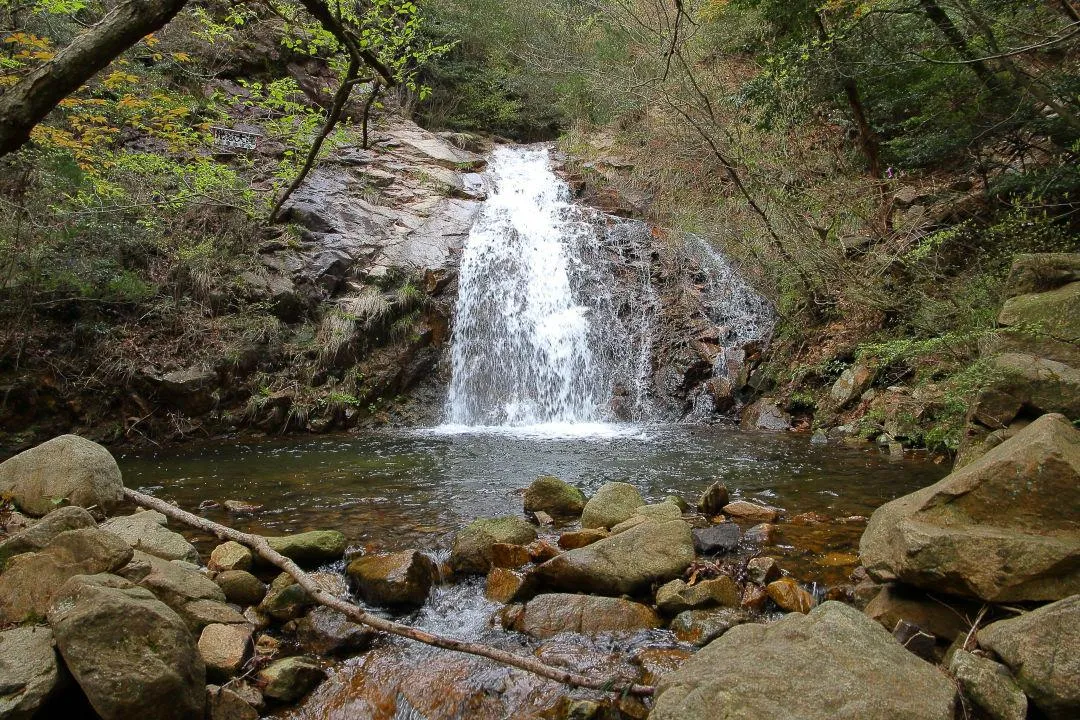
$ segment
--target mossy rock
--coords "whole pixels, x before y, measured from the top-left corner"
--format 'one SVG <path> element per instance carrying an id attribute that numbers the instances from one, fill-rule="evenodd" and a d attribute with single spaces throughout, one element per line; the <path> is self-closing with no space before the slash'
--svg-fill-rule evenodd
<path id="1" fill-rule="evenodd" d="M 580 515 L 585 506 L 587 499 L 581 490 L 553 476 L 548 475 L 537 478 L 526 491 L 524 498 L 524 508 L 526 512 L 532 512 L 543 511 L 555 517 L 568 517 Z"/>
<path id="2" fill-rule="evenodd" d="M 451 567 L 455 573 L 468 574 L 486 574 L 492 566 L 492 549 L 495 544 L 525 545 L 536 539 L 537 533 L 534 527 L 524 519 L 516 517 L 481 518 L 472 522 L 456 536 L 449 561 Z"/>

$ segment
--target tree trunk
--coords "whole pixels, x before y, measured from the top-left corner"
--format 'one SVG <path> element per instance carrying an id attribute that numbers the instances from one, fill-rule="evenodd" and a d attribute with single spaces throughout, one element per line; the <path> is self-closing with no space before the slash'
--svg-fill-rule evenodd
<path id="1" fill-rule="evenodd" d="M 946 38 L 956 54 L 970 66 L 973 71 L 986 86 L 993 90 L 1000 90 L 1001 86 L 994 74 L 982 59 L 981 61 L 972 50 L 967 40 L 948 15 L 941 7 L 936 0 L 920 0 L 920 4 L 927 16 Z"/>
<path id="2" fill-rule="evenodd" d="M 318 603 L 342 613 L 354 621 L 384 632 L 417 641 L 432 646 L 487 658 L 567 685 L 614 693 L 623 693 L 639 696 L 651 696 L 655 692 L 652 686 L 629 683 L 618 677 L 598 678 L 590 677 L 548 665 L 535 658 L 504 651 L 487 645 L 459 640 L 431 633 L 367 613 L 359 607 L 320 588 L 311 577 L 288 558 L 273 550 L 264 537 L 241 532 L 188 513 L 164 501 L 125 487 L 124 494 L 129 500 L 140 506 L 156 510 L 172 519 L 222 538 L 227 538 L 248 547 L 264 559 L 290 575 Z"/>
<path id="3" fill-rule="evenodd" d="M 163 27 L 187 4 L 187 0 L 125 0 L 104 16 L 101 21 L 82 34 L 50 60 L 35 68 L 15 85 L 0 96 L 0 156 L 13 152 L 27 141 L 33 128 L 66 97 L 83 85 L 121 53 L 149 34 Z"/>

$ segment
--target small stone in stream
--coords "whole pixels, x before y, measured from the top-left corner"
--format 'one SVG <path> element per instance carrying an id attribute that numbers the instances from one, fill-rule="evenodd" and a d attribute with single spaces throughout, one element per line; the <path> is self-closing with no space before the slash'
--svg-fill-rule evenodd
<path id="1" fill-rule="evenodd" d="M 544 526 L 549 526 L 554 524 L 554 520 L 551 515 L 541 510 L 534 512 L 534 516 L 538 524 Z"/>
<path id="2" fill-rule="evenodd" d="M 766 585 L 780 578 L 781 574 L 781 570 L 776 560 L 770 557 L 761 556 L 750 559 L 747 564 L 747 577 L 752 582 L 761 585 Z"/>
<path id="3" fill-rule="evenodd" d="M 682 514 L 690 513 L 692 509 L 688 503 L 681 497 L 676 495 L 668 495 L 663 500 L 663 502 L 674 504 L 679 509 Z"/>
<path id="4" fill-rule="evenodd" d="M 791 523 L 797 525 L 813 525 L 824 524 L 830 522 L 830 518 L 823 514 L 810 511 L 793 516 L 790 520 Z"/>
<path id="5" fill-rule="evenodd" d="M 262 510 L 264 506 L 262 504 L 239 500 L 226 500 L 223 504 L 227 511 L 234 513 L 243 514 L 255 513 Z"/>
<path id="6" fill-rule="evenodd" d="M 538 563 L 544 562 L 560 554 L 559 548 L 546 540 L 539 539 L 526 546 L 526 548 L 532 561 Z"/>
<path id="7" fill-rule="evenodd" d="M 222 687 L 214 685 L 206 685 L 207 720 L 258 720 L 260 716 L 258 711 L 244 700 L 241 695 L 229 687 Z"/>
<path id="8" fill-rule="evenodd" d="M 893 631 L 893 635 L 900 644 L 914 654 L 932 663 L 936 662 L 936 638 L 915 624 L 905 620 L 900 620 Z"/>
<path id="9" fill-rule="evenodd" d="M 315 603 L 309 593 L 300 586 L 288 575 L 282 573 L 272 584 L 266 595 L 258 607 L 258 611 L 274 619 L 283 622 L 299 617 L 309 607 Z M 281 580 L 283 575 L 288 580 Z"/>
<path id="10" fill-rule="evenodd" d="M 242 614 L 247 623 L 257 630 L 263 630 L 270 626 L 273 622 L 271 618 L 258 610 L 257 607 L 247 607 Z"/>
<path id="11" fill-rule="evenodd" d="M 623 599 L 575 594 L 540 594 L 526 604 L 522 613 L 512 615 L 516 619 L 511 628 L 540 639 L 546 639 L 563 632 L 573 632 L 590 635 L 612 632 L 629 632 L 662 626 L 662 622 L 652 609 L 642 604 Z"/>
<path id="12" fill-rule="evenodd" d="M 255 646 L 255 654 L 261 658 L 269 658 L 275 656 L 280 650 L 281 644 L 281 640 L 270 635 L 263 634 L 256 639 Z"/>
<path id="13" fill-rule="evenodd" d="M 524 511 L 535 513 L 544 512 L 554 516 L 565 517 L 576 517 L 581 514 L 586 504 L 586 497 L 579 489 L 551 475 L 538 477 L 525 492 L 524 501 Z"/>
<path id="14" fill-rule="evenodd" d="M 864 516 L 854 515 L 838 519 L 838 522 L 842 524 L 865 524 L 868 520 L 868 518 Z"/>
<path id="15" fill-rule="evenodd" d="M 723 507 L 723 513 L 734 519 L 746 522 L 769 523 L 774 522 L 779 516 L 780 512 L 778 508 L 740 500 L 728 504 Z"/>
<path id="16" fill-rule="evenodd" d="M 208 679 L 226 681 L 237 675 L 244 664 L 251 648 L 252 628 L 246 625 L 224 624 L 210 624 L 203 628 L 198 641 L 198 648 L 206 667 Z"/>
<path id="17" fill-rule="evenodd" d="M 815 605 L 813 597 L 798 585 L 794 579 L 787 577 L 770 583 L 766 588 L 766 592 L 776 605 L 786 612 L 808 613 Z"/>
<path id="18" fill-rule="evenodd" d="M 287 557 L 303 567 L 312 567 L 341 559 L 347 547 L 347 540 L 343 534 L 334 530 L 316 530 L 278 537 L 265 537 L 272 549 Z"/>
<path id="19" fill-rule="evenodd" d="M 360 596 L 367 602 L 376 605 L 398 607 L 419 607 L 425 602 L 436 577 L 437 569 L 433 561 L 424 554 L 414 550 L 407 550 L 402 552 L 362 556 L 350 563 L 346 571 L 348 575 L 356 584 Z M 524 548 L 520 548 L 527 558 Z"/>
<path id="20" fill-rule="evenodd" d="M 254 561 L 252 553 L 248 548 L 234 541 L 228 541 L 216 546 L 211 552 L 207 567 L 212 571 L 251 570 Z"/>
<path id="21" fill-rule="evenodd" d="M 212 509 L 219 507 L 220 505 L 217 501 L 209 499 L 205 499 L 199 503 L 198 508 L 201 511 Z"/>
<path id="22" fill-rule="evenodd" d="M 301 698 L 319 684 L 325 676 L 325 671 L 314 659 L 304 656 L 296 656 L 275 661 L 264 668 L 257 674 L 257 680 L 263 688 L 263 694 L 268 698 L 285 703 L 293 702 Z"/>
<path id="23" fill-rule="evenodd" d="M 749 542 L 759 545 L 769 545 L 774 543 L 777 537 L 778 529 L 776 525 L 769 523 L 761 523 L 748 529 L 743 537 Z"/>
<path id="24" fill-rule="evenodd" d="M 748 618 L 744 611 L 733 608 L 721 608 L 717 609 L 702 609 L 688 610 L 680 613 L 671 621 L 670 629 L 680 641 L 702 646 L 706 645 L 734 626 L 747 622 Z"/>
<path id="25" fill-rule="evenodd" d="M 1028 699 L 1004 665 L 957 648 L 953 655 L 949 669 L 957 681 L 965 697 L 987 716 L 993 720 L 1024 720 L 1028 715 Z"/>
<path id="26" fill-rule="evenodd" d="M 601 529 L 584 529 L 582 530 L 565 532 L 561 534 L 558 540 L 559 547 L 568 550 L 584 547 L 607 537 L 609 533 L 605 530 Z"/>
<path id="27" fill-rule="evenodd" d="M 524 585 L 525 579 L 524 575 L 505 568 L 494 567 L 487 576 L 485 588 L 485 597 L 490 600 L 504 604 L 513 602 Z"/>
<path id="28" fill-rule="evenodd" d="M 261 691 L 252 683 L 245 681 L 238 681 L 230 684 L 230 688 L 242 699 L 247 703 L 258 710 L 262 710 L 265 706 L 265 702 Z"/>
<path id="29" fill-rule="evenodd" d="M 267 594 L 267 587 L 252 574 L 243 570 L 227 570 L 217 574 L 213 581 L 222 589 L 227 601 L 245 607 L 259 604 Z"/>
<path id="30" fill-rule="evenodd" d="M 730 503 L 729 491 L 723 483 L 716 481 L 709 486 L 704 492 L 699 499 L 697 505 L 698 510 L 703 514 L 707 516 L 713 516 L 721 514 L 724 507 Z"/>
<path id="31" fill-rule="evenodd" d="M 731 552 L 737 549 L 741 535 L 741 530 L 737 524 L 730 522 L 725 522 L 709 527 L 692 530 L 694 544 L 696 551 L 703 555 L 714 555 Z"/>
<path id="32" fill-rule="evenodd" d="M 691 657 L 692 653 L 686 650 L 674 648 L 645 648 L 634 655 L 632 662 L 642 668 L 643 673 L 642 682 L 649 685 L 654 685 L 661 678 L 677 669 Z"/>
<path id="33" fill-rule="evenodd" d="M 610 482 L 603 485 L 597 492 L 586 504 L 582 512 L 581 523 L 583 528 L 612 527 L 628 519 L 635 509 L 645 504 L 638 490 L 631 484 L 620 482 Z"/>
<path id="34" fill-rule="evenodd" d="M 306 650 L 318 656 L 352 654 L 368 648 L 376 637 L 375 631 L 352 621 L 345 615 L 328 607 L 317 607 L 297 622 L 297 639 Z"/>
<path id="35" fill-rule="evenodd" d="M 816 561 L 818 565 L 826 567 L 835 567 L 854 566 L 858 564 L 858 556 L 850 553 L 834 552 L 827 552 Z"/>
<path id="36" fill-rule="evenodd" d="M 854 585 L 848 584 L 843 584 L 836 586 L 829 587 L 826 591 L 824 599 L 828 600 L 844 602 L 850 604 L 855 604 L 856 598 Z"/>
<path id="37" fill-rule="evenodd" d="M 492 545 L 491 552 L 491 558 L 492 566 L 500 568 L 513 569 L 523 566 L 531 561 L 531 557 L 526 547 L 518 545 L 503 543 L 497 543 Z"/>
<path id="38" fill-rule="evenodd" d="M 456 535 L 448 562 L 455 573 L 468 574 L 486 574 L 491 567 L 491 558 L 492 546 L 498 543 L 526 545 L 537 539 L 536 529 L 524 519 L 516 517 L 503 517 L 499 518 L 482 518 L 474 521 Z"/>
<path id="39" fill-rule="evenodd" d="M 721 576 L 717 578 L 700 581 L 694 585 L 689 585 L 681 579 L 672 580 L 659 588 L 656 595 L 656 607 L 670 616 L 691 609 L 712 606 L 737 606 L 740 601 L 741 592 L 737 584 L 729 576 Z"/>
<path id="40" fill-rule="evenodd" d="M 769 598 L 765 588 L 757 585 L 748 584 L 744 587 L 740 605 L 742 608 L 751 612 L 762 612 L 764 609 Z"/>

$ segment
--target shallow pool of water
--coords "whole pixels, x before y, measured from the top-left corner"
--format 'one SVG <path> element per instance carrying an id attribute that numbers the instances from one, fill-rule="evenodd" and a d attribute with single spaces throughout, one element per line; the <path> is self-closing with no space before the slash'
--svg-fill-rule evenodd
<path id="1" fill-rule="evenodd" d="M 912 454 L 899 461 L 870 446 L 813 446 L 806 435 L 745 432 L 721 426 L 600 426 L 588 434 L 544 428 L 520 432 L 465 432 L 459 429 L 378 431 L 358 436 L 205 443 L 148 454 L 123 456 L 120 461 L 126 484 L 193 510 L 205 501 L 249 500 L 266 506 L 254 515 L 230 515 L 222 506 L 201 510 L 202 515 L 244 529 L 275 534 L 317 528 L 337 528 L 355 543 L 371 548 L 435 547 L 445 544 L 446 535 L 477 517 L 522 513 L 521 490 L 540 474 L 552 474 L 581 487 L 589 495 L 608 480 L 633 483 L 649 501 L 677 493 L 692 503 L 714 479 L 722 478 L 735 498 L 756 499 L 788 509 L 790 514 L 814 511 L 837 517 L 867 515 L 884 502 L 940 479 L 948 468 Z"/>

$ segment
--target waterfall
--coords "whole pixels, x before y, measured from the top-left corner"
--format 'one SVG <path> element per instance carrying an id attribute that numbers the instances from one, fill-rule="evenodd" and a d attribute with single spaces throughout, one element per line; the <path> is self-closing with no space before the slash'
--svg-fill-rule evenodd
<path id="1" fill-rule="evenodd" d="M 656 239 L 645 223 L 609 216 L 573 202 L 571 190 L 551 169 L 548 146 L 497 147 L 487 170 L 491 190 L 463 248 L 451 341 L 451 376 L 444 429 L 481 428 L 573 428 L 572 433 L 592 434 L 613 422 L 683 418 L 653 406 L 656 392 L 654 335 L 670 348 L 674 338 L 652 275 L 657 267 L 668 300 L 679 286 L 660 258 Z M 771 331 L 771 312 L 766 302 L 741 280 L 726 259 L 698 238 L 686 237 L 673 244 L 690 267 L 689 287 L 700 296 L 699 310 L 679 308 L 713 324 L 722 347 L 741 350 L 741 342 L 763 338 Z M 712 406 L 704 403 L 693 419 L 707 420 Z M 727 372 L 721 351 L 714 367 L 717 373 Z"/>
<path id="2" fill-rule="evenodd" d="M 604 421 L 610 392 L 610 375 L 598 360 L 594 340 L 595 309 L 583 298 L 586 269 L 581 250 L 593 240 L 594 230 L 586 215 L 572 204 L 569 189 L 549 168 L 547 148 L 496 148 L 489 170 L 494 187 L 470 234 L 462 255 L 452 341 L 452 377 L 448 400 L 448 419 L 451 424 L 475 426 L 511 426 Z"/>

